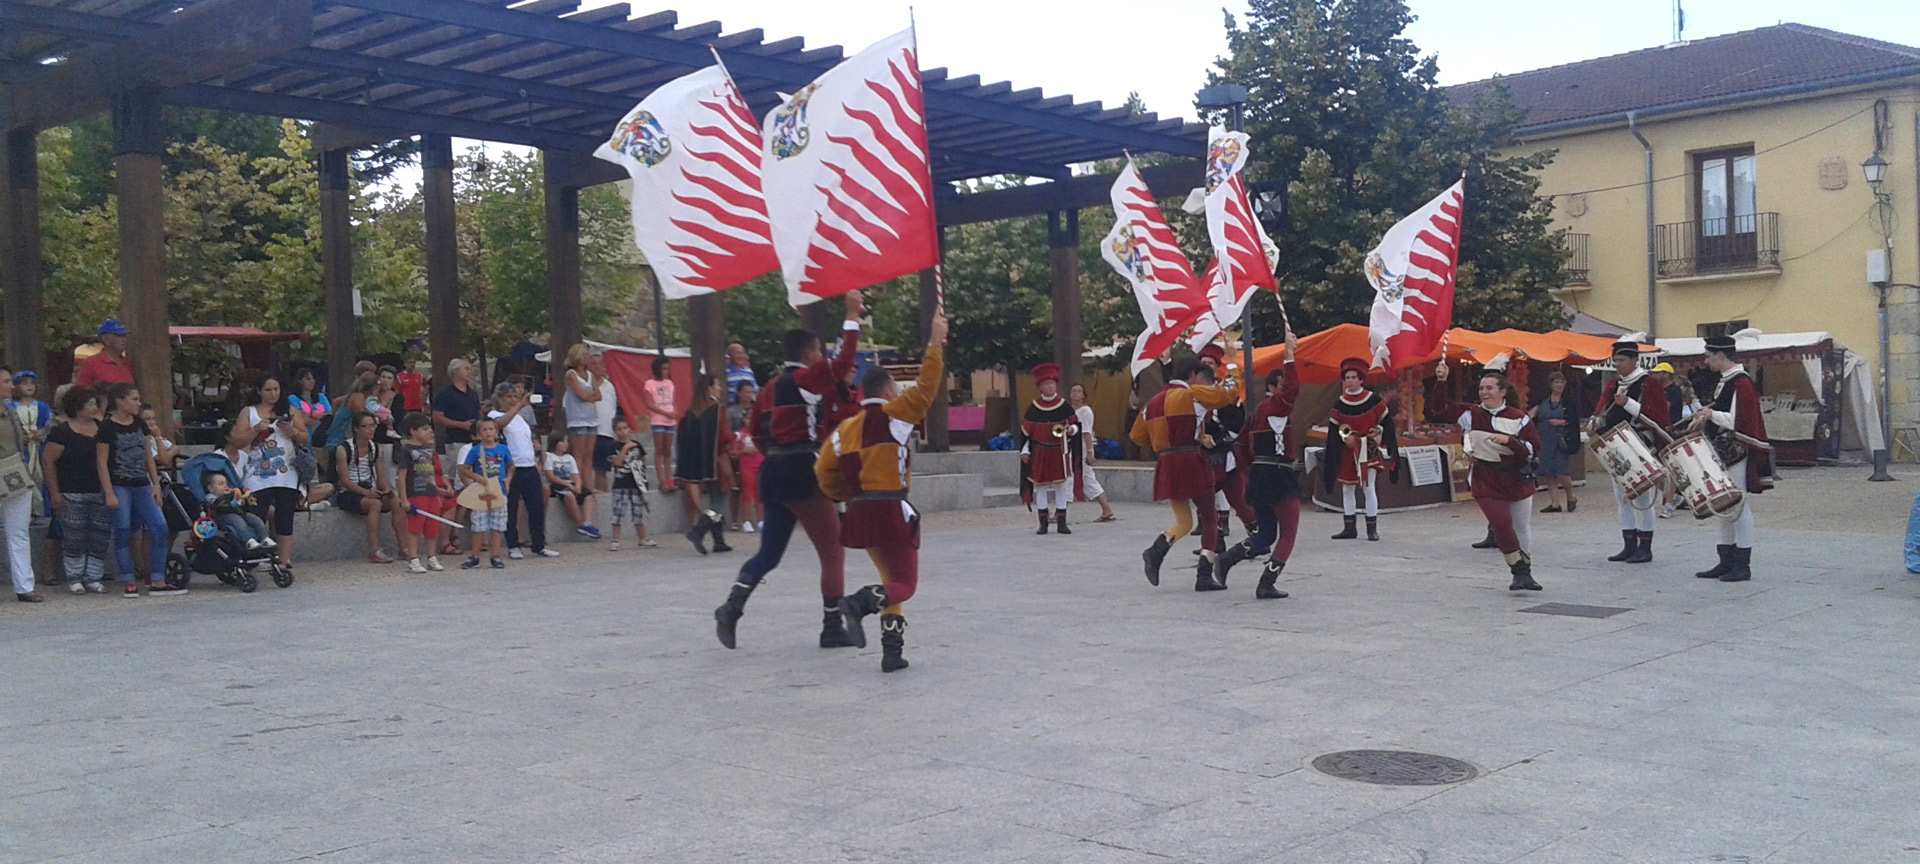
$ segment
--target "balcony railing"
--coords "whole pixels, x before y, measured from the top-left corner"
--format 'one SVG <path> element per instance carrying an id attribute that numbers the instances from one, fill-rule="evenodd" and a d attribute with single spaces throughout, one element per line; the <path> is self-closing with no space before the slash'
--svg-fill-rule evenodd
<path id="1" fill-rule="evenodd" d="M 1771 270 L 1779 268 L 1778 213 L 1757 213 L 1742 216 L 1657 225 L 1656 238 L 1657 273 L 1660 278 L 1672 279 L 1708 275 Z"/>
<path id="2" fill-rule="evenodd" d="M 1584 286 L 1590 284 L 1590 277 L 1588 251 L 1589 235 L 1580 233 L 1569 233 L 1564 235 L 1564 250 L 1566 256 L 1563 269 L 1563 286 Z"/>

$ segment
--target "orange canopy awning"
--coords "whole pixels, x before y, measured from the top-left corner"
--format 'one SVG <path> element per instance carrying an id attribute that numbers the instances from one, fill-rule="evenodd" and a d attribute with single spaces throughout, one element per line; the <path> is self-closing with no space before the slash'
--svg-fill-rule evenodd
<path id="1" fill-rule="evenodd" d="M 1371 354 L 1367 327 L 1356 324 L 1342 324 L 1299 339 L 1299 348 L 1295 358 L 1302 384 L 1319 384 L 1336 383 L 1339 379 L 1340 362 L 1351 357 L 1369 359 Z M 1257 348 L 1254 352 L 1254 375 L 1260 376 L 1279 366 L 1284 354 L 1284 344 Z M 1475 356 L 1456 339 L 1449 345 L 1448 356 L 1456 360 L 1471 360 Z M 1431 355 L 1411 361 L 1408 365 L 1429 364 L 1439 359 L 1437 348 Z M 1377 369 L 1368 376 L 1373 383 L 1384 383 L 1389 377 Z"/>
<path id="2" fill-rule="evenodd" d="M 1556 363 L 1562 362 L 1599 363 L 1611 356 L 1612 339 L 1558 330 L 1542 334 L 1508 328 L 1488 334 L 1456 327 L 1448 332 L 1448 359 L 1458 362 L 1485 363 L 1502 353 L 1515 354 L 1537 362 Z M 1344 324 L 1301 338 L 1296 359 L 1303 384 L 1322 384 L 1338 382 L 1340 361 L 1350 357 L 1369 358 L 1371 354 L 1366 326 L 1356 324 Z M 1257 348 L 1254 353 L 1254 375 L 1263 375 L 1280 364 L 1285 346 L 1274 345 Z M 1401 365 L 1431 364 L 1440 358 L 1438 349 L 1430 355 Z M 1371 383 L 1383 383 L 1387 377 L 1377 370 L 1370 374 Z M 1653 351 L 1655 347 L 1643 344 L 1642 351 Z"/>

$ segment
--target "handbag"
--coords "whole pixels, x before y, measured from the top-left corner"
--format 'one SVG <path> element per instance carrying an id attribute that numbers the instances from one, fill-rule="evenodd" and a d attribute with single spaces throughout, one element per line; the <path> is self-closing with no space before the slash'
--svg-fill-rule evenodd
<path id="1" fill-rule="evenodd" d="M 301 486 L 310 486 L 317 477 L 317 461 L 311 445 L 296 445 L 294 454 L 292 458 L 292 465 Z"/>
<path id="2" fill-rule="evenodd" d="M 9 501 L 34 491 L 39 483 L 29 464 L 26 454 L 32 450 L 24 429 L 12 411 L 4 411 L 4 420 L 11 429 L 13 437 L 19 448 L 16 453 L 0 458 L 0 500 Z"/>

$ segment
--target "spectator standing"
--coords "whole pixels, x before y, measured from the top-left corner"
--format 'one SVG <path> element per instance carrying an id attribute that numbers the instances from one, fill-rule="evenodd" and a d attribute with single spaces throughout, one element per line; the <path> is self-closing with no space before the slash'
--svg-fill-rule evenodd
<path id="1" fill-rule="evenodd" d="M 689 529 L 686 536 L 700 554 L 707 554 L 706 535 L 711 534 L 713 552 L 732 551 L 724 539 L 725 517 L 704 507 L 703 497 L 726 487 L 731 472 L 726 457 L 726 449 L 731 440 L 721 399 L 724 385 L 707 372 L 695 375 L 691 403 L 682 417 L 675 438 L 676 448 L 674 478 L 684 493 L 683 507 Z"/>
<path id="2" fill-rule="evenodd" d="M 599 417 L 602 406 L 600 376 L 595 373 L 591 359 L 594 355 L 585 344 L 577 344 L 568 350 L 563 378 L 564 391 L 561 405 L 564 415 L 564 425 L 571 453 L 591 455 L 600 428 Z M 583 473 L 581 488 L 583 493 L 592 489 L 590 465 Z M 612 410 L 614 406 L 608 404 L 605 409 Z"/>
<path id="3" fill-rule="evenodd" d="M 137 600 L 141 574 L 132 561 L 132 534 L 143 530 L 150 539 L 146 572 L 149 597 L 185 593 L 185 589 L 167 586 L 164 577 L 168 530 L 161 510 L 159 477 L 150 442 L 151 430 L 139 416 L 142 404 L 138 389 L 128 384 L 108 384 L 102 391 L 102 400 L 109 413 L 101 424 L 96 446 L 96 470 L 100 480 L 105 508 L 113 512 L 114 548 L 118 572 L 129 579 L 123 596 Z"/>
<path id="4" fill-rule="evenodd" d="M 401 421 L 402 441 L 395 449 L 396 464 L 404 474 L 401 480 L 408 514 L 400 540 L 402 554 L 408 559 L 407 570 L 412 573 L 438 572 L 445 569 L 435 555 L 440 525 L 435 518 L 445 511 L 454 493 L 446 482 L 440 459 L 435 447 L 430 418 L 418 412 L 409 412 Z M 424 545 L 426 559 L 423 566 L 420 555 Z"/>
<path id="5" fill-rule="evenodd" d="M 109 317 L 100 324 L 97 333 L 103 346 L 101 351 L 83 361 L 77 370 L 74 383 L 91 387 L 99 390 L 103 384 L 134 384 L 133 370 L 126 352 L 128 332 L 120 322 Z"/>
<path id="6" fill-rule="evenodd" d="M 1544 479 L 1550 494 L 1550 503 L 1541 513 L 1574 512 L 1578 507 L 1570 476 L 1570 457 L 1579 451 L 1580 431 L 1576 422 L 1578 407 L 1568 395 L 1569 380 L 1561 371 L 1554 371 L 1548 376 L 1549 393 L 1528 411 L 1540 431 L 1543 447 L 1539 457 L 1539 476 Z"/>
<path id="7" fill-rule="evenodd" d="M 510 456 L 513 469 L 507 477 L 507 523 L 504 530 L 509 557 L 518 561 L 523 557 L 519 545 L 518 515 L 521 508 L 526 507 L 531 547 L 534 556 L 559 557 L 559 553 L 547 546 L 545 524 L 547 492 L 538 469 L 533 430 L 521 412 L 529 404 L 530 394 L 512 383 L 501 383 L 495 390 L 495 410 L 487 415 L 500 425 L 501 438 Z"/>
<path id="8" fill-rule="evenodd" d="M 448 363 L 446 374 L 449 384 L 433 395 L 431 406 L 432 424 L 442 448 L 442 455 L 457 465 L 464 461 L 462 449 L 474 441 L 473 431 L 481 415 L 480 397 L 472 382 L 473 369 L 469 361 L 456 357 Z M 441 554 L 455 554 L 458 550 L 457 538 L 451 528 L 441 549 Z M 465 522 L 464 511 L 456 510 L 455 521 Z"/>
<path id="9" fill-rule="evenodd" d="M 49 503 L 59 528 L 60 552 L 64 572 L 71 594 L 104 593 L 102 582 L 106 557 L 110 554 L 113 528 L 112 513 L 104 507 L 96 450 L 101 415 L 100 404 L 91 388 L 72 384 L 61 396 L 61 405 L 67 421 L 50 429 L 42 454 Z"/>
<path id="10" fill-rule="evenodd" d="M 403 409 L 410 412 L 425 411 L 426 407 L 423 400 L 424 378 L 417 368 L 415 361 L 406 361 L 396 376 L 396 386 Z"/>
<path id="11" fill-rule="evenodd" d="M 614 419 L 615 449 L 611 461 L 611 541 L 608 549 L 615 552 L 620 549 L 620 528 L 624 518 L 630 518 L 635 530 L 636 545 L 642 548 L 657 548 L 658 544 L 648 538 L 644 521 L 646 510 L 644 468 L 646 453 L 640 443 L 632 439 L 631 422 L 625 416 Z"/>
<path id="12" fill-rule="evenodd" d="M 732 397 L 727 408 L 727 421 L 734 438 L 728 442 L 728 457 L 732 473 L 731 489 L 732 493 L 729 508 L 733 530 L 751 533 L 755 530 L 753 524 L 760 518 L 748 509 L 747 499 L 752 497 L 757 506 L 757 490 L 751 487 L 743 469 L 742 458 L 744 451 L 759 456 L 757 448 L 751 446 L 750 437 L 746 448 L 740 445 L 740 437 L 747 432 L 747 420 L 757 395 L 757 388 L 750 378 L 737 384 L 730 382 L 727 388 Z"/>
<path id="13" fill-rule="evenodd" d="M 750 365 L 746 350 L 742 344 L 737 342 L 727 345 L 727 361 L 725 373 L 725 384 L 728 392 L 736 392 L 741 383 L 754 383 L 757 379 Z"/>
<path id="14" fill-rule="evenodd" d="M 511 482 L 514 472 L 512 456 L 508 448 L 499 443 L 498 421 L 490 417 L 481 420 L 476 428 L 476 441 L 468 446 L 458 470 L 463 482 L 469 484 L 491 481 L 498 489 L 505 490 Z M 471 555 L 462 565 L 463 570 L 479 567 L 479 556 L 483 547 L 489 550 L 491 567 L 504 570 L 505 564 L 501 557 L 502 533 L 511 522 L 506 495 L 489 490 L 483 496 L 484 507 L 473 510 L 471 518 Z"/>
<path id="15" fill-rule="evenodd" d="M 363 516 L 366 530 L 368 561 L 378 564 L 392 563 L 394 559 L 385 553 L 380 541 L 380 525 L 383 513 L 398 508 L 400 504 L 378 457 L 378 448 L 373 439 L 376 423 L 371 415 L 362 413 L 342 417 L 335 422 L 351 424 L 351 438 L 336 450 L 334 461 L 339 487 L 335 503 L 345 512 Z M 397 544 L 404 542 L 404 528 L 400 527 L 402 534 L 396 537 Z M 395 519 L 402 526 L 406 524 L 403 519 Z"/>
<path id="16" fill-rule="evenodd" d="M 576 457 L 584 463 L 590 464 L 592 469 L 591 483 L 586 487 L 605 493 L 609 488 L 612 456 L 615 448 L 613 426 L 615 419 L 621 416 L 617 391 L 606 370 L 604 353 L 596 352 L 589 357 L 590 368 L 599 380 L 600 399 L 594 446 L 590 461 L 585 453 L 577 453 Z"/>
<path id="17" fill-rule="evenodd" d="M 46 431 L 52 420 L 50 405 L 37 399 L 38 376 L 30 370 L 22 370 L 12 376 L 13 395 L 3 401 L 4 407 L 18 418 L 35 448 L 34 452 L 37 458 L 39 445 L 45 441 Z"/>
<path id="18" fill-rule="evenodd" d="M 244 489 L 258 501 L 259 514 L 272 527 L 279 563 L 291 567 L 294 514 L 305 502 L 325 500 L 333 492 L 333 483 L 315 483 L 303 494 L 294 462 L 297 446 L 307 443 L 307 432 L 302 417 L 292 411 L 278 377 L 268 376 L 262 380 L 256 400 L 241 412 L 238 425 L 254 432 L 248 461 L 250 469 L 243 478 Z"/>
<path id="19" fill-rule="evenodd" d="M 20 602 L 43 602 L 44 598 L 35 591 L 35 576 L 32 564 L 30 533 L 33 505 L 38 489 L 29 460 L 34 456 L 34 446 L 29 433 L 14 411 L 0 412 L 0 529 L 4 534 L 7 561 L 16 598 Z M 0 400 L 11 400 L 15 394 L 11 368 L 0 366 Z"/>
<path id="20" fill-rule="evenodd" d="M 1101 507 L 1102 513 L 1095 522 L 1113 522 L 1116 518 L 1107 497 L 1094 472 L 1096 461 L 1095 451 L 1098 440 L 1094 434 L 1095 414 L 1088 403 L 1085 385 L 1076 383 L 1069 388 L 1069 401 L 1074 408 L 1082 439 L 1082 463 L 1078 467 L 1084 497 L 1096 501 Z"/>
<path id="21" fill-rule="evenodd" d="M 759 470 L 765 458 L 748 430 L 742 427 L 732 428 L 731 454 L 734 464 L 735 485 L 737 490 L 734 500 L 738 521 L 736 525 L 747 533 L 755 533 L 759 522 L 763 521 L 763 511 L 759 500 L 757 483 Z M 750 385 L 742 388 L 743 392 L 750 389 Z"/>
<path id="22" fill-rule="evenodd" d="M 670 362 L 665 356 L 658 356 L 651 363 L 652 378 L 645 382 L 641 394 L 643 408 L 648 414 L 653 440 L 655 477 L 662 492 L 675 491 L 671 461 L 673 454 L 675 428 L 681 413 L 675 409 L 675 386 L 669 374 Z"/>

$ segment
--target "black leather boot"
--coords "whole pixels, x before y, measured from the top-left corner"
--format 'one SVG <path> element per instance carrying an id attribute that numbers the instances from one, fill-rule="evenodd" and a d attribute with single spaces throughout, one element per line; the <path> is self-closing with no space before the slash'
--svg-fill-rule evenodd
<path id="1" fill-rule="evenodd" d="M 1635 547 L 1633 553 L 1626 559 L 1626 563 L 1638 564 L 1653 562 L 1651 550 L 1653 531 L 1635 531 Z"/>
<path id="2" fill-rule="evenodd" d="M 1610 562 L 1626 562 L 1636 553 L 1638 546 L 1638 532 L 1630 529 L 1621 531 L 1623 538 L 1623 549 L 1605 559 Z"/>
<path id="3" fill-rule="evenodd" d="M 725 518 L 716 513 L 708 517 L 711 524 L 710 530 L 712 540 L 711 551 L 716 552 L 731 552 L 733 548 L 724 541 Z"/>
<path id="4" fill-rule="evenodd" d="M 1217 558 L 1214 565 L 1214 579 L 1223 587 L 1227 585 L 1227 577 L 1230 570 L 1236 564 L 1249 559 L 1251 556 L 1246 541 L 1228 547 L 1225 553 Z"/>
<path id="5" fill-rule="evenodd" d="M 1216 511 L 1216 520 L 1217 536 L 1223 540 L 1230 535 L 1231 519 L 1231 514 L 1227 511 Z"/>
<path id="6" fill-rule="evenodd" d="M 1366 534 L 1367 541 L 1376 541 L 1380 540 L 1377 528 L 1378 519 L 1374 516 L 1365 516 Z"/>
<path id="7" fill-rule="evenodd" d="M 712 520 L 706 512 L 702 512 L 698 516 L 694 524 L 685 535 L 700 555 L 708 555 L 708 550 L 705 545 L 705 539 L 708 532 L 712 527 Z"/>
<path id="8" fill-rule="evenodd" d="M 1277 588 L 1275 584 L 1287 562 L 1270 560 L 1266 564 L 1261 574 L 1255 594 L 1256 599 L 1279 599 L 1289 597 L 1288 593 Z"/>
<path id="9" fill-rule="evenodd" d="M 1171 542 L 1164 533 L 1157 535 L 1151 546 L 1143 552 L 1142 556 L 1145 566 L 1145 574 L 1149 584 L 1157 587 L 1160 583 L 1160 567 L 1170 548 Z"/>
<path id="10" fill-rule="evenodd" d="M 904 617 L 897 614 L 886 614 L 881 616 L 881 642 L 882 648 L 881 671 L 887 674 L 907 667 L 911 664 L 902 656 L 905 625 Z"/>
<path id="11" fill-rule="evenodd" d="M 1518 551 L 1506 556 L 1513 579 L 1509 587 L 1510 591 L 1530 590 L 1534 591 L 1543 590 L 1541 585 L 1532 578 L 1530 557 L 1523 551 Z"/>
<path id="12" fill-rule="evenodd" d="M 719 640 L 723 646 L 729 649 L 735 649 L 735 632 L 737 621 L 744 615 L 744 606 L 755 587 L 737 582 L 733 586 L 726 601 L 715 610 L 716 632 Z"/>
<path id="13" fill-rule="evenodd" d="M 1069 535 L 1072 533 L 1068 526 L 1066 509 L 1055 510 L 1055 520 L 1056 532 L 1061 535 Z"/>
<path id="14" fill-rule="evenodd" d="M 1740 582 L 1749 581 L 1752 576 L 1750 566 L 1752 548 L 1745 548 L 1735 547 L 1731 554 L 1731 566 L 1729 572 L 1719 577 L 1721 582 Z"/>
<path id="15" fill-rule="evenodd" d="M 822 630 L 819 639 L 819 648 L 855 647 L 845 628 L 841 604 L 845 598 L 837 598 L 829 604 L 823 613 Z"/>
<path id="16" fill-rule="evenodd" d="M 1351 539 L 1355 539 L 1358 535 L 1356 528 L 1357 518 L 1352 515 L 1343 516 L 1343 530 L 1329 538 L 1336 540 Z"/>
<path id="17" fill-rule="evenodd" d="M 1226 586 L 1215 579 L 1214 574 L 1216 555 L 1202 555 L 1196 566 L 1196 576 L 1195 591 L 1202 592 L 1225 590 Z"/>
<path id="18" fill-rule="evenodd" d="M 1696 572 L 1696 578 L 1709 579 L 1718 579 L 1730 573 L 1733 565 L 1733 554 L 1736 547 L 1730 544 L 1717 544 L 1718 563 L 1713 567 L 1707 570 Z"/>
<path id="19" fill-rule="evenodd" d="M 1048 535 L 1050 522 L 1049 511 L 1041 508 L 1038 512 L 1038 528 L 1035 535 Z"/>
<path id="20" fill-rule="evenodd" d="M 1471 544 L 1471 548 L 1478 549 L 1486 549 L 1497 548 L 1498 543 L 1491 528 L 1490 527 L 1485 537 L 1482 541 Z"/>
<path id="21" fill-rule="evenodd" d="M 839 612 L 845 623 L 845 636 L 851 647 L 864 648 L 867 644 L 861 619 L 865 616 L 881 612 L 888 604 L 885 587 L 877 584 L 865 586 L 840 601 Z"/>

